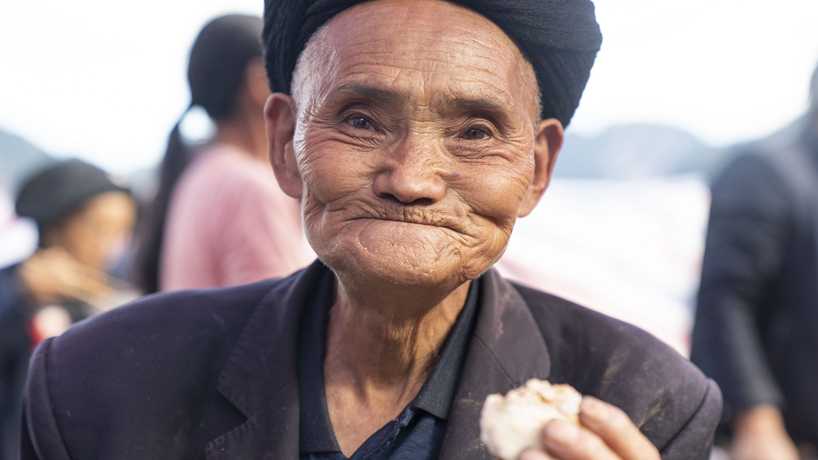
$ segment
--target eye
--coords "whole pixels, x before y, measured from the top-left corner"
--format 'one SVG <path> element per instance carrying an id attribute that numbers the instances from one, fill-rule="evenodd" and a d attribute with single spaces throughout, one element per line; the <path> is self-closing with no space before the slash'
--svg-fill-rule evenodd
<path id="1" fill-rule="evenodd" d="M 345 123 L 354 129 L 359 130 L 375 131 L 375 126 L 373 121 L 367 117 L 362 115 L 351 115 L 345 119 Z"/>
<path id="2" fill-rule="evenodd" d="M 474 125 L 467 128 L 463 131 L 460 137 L 467 140 L 484 140 L 488 139 L 492 137 L 491 130 L 483 126 L 478 125 Z"/>

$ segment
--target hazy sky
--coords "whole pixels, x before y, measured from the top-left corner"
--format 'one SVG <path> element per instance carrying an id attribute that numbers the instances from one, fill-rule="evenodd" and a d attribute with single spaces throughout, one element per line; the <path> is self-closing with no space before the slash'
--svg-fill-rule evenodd
<path id="1" fill-rule="evenodd" d="M 189 99 L 184 77 L 188 49 L 200 26 L 212 15 L 228 12 L 261 12 L 263 0 L 145 0 L 139 1 L 87 0 L 68 2 L 61 0 L 9 0 L 0 5 L 0 128 L 20 134 L 47 150 L 62 154 L 77 154 L 120 172 L 154 163 L 161 154 L 168 130 Z M 818 0 L 596 0 L 597 12 L 606 39 L 585 98 L 571 129 L 581 132 L 595 131 L 619 122 L 653 122 L 680 125 L 712 143 L 723 144 L 762 134 L 785 123 L 804 109 L 810 73 L 818 60 Z"/>

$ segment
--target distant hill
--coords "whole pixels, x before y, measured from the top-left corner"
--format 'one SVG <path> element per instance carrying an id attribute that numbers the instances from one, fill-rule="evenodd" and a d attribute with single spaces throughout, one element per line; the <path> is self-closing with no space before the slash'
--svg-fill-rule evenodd
<path id="1" fill-rule="evenodd" d="M 638 179 L 683 174 L 697 174 L 708 176 L 721 164 L 725 157 L 725 151 L 707 144 L 692 134 L 679 128 L 664 125 L 644 124 L 614 125 L 594 136 L 569 133 L 563 150 L 558 160 L 555 173 L 559 177 L 619 179 Z"/>
<path id="2" fill-rule="evenodd" d="M 0 189 L 10 194 L 14 193 L 21 180 L 36 169 L 51 160 L 51 156 L 32 144 L 20 137 L 6 131 L 0 130 Z"/>

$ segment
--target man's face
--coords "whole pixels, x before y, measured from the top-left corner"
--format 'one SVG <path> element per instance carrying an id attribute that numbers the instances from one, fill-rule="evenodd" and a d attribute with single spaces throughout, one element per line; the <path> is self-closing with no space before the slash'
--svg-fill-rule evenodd
<path id="1" fill-rule="evenodd" d="M 363 3 L 333 18 L 304 51 L 293 84 L 297 120 L 292 143 L 287 146 L 295 157 L 299 187 L 287 186 L 303 199 L 303 212 L 308 239 L 319 257 L 339 274 L 352 273 L 399 285 L 459 284 L 480 275 L 502 255 L 517 217 L 530 212 L 544 188 L 553 161 L 539 136 L 542 125 L 538 118 L 536 78 L 509 37 L 487 19 L 461 7 L 438 1 L 382 1 Z M 561 141 L 562 126 L 556 127 Z"/>

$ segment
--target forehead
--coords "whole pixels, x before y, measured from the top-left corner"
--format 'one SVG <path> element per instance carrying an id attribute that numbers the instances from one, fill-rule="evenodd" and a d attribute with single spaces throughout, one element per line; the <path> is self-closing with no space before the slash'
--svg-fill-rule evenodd
<path id="1" fill-rule="evenodd" d="M 304 77 L 322 80 L 319 86 L 327 90 L 359 83 L 389 88 L 403 94 L 422 99 L 417 103 L 435 105 L 456 97 L 485 98 L 525 112 L 536 111 L 537 100 L 536 81 L 532 70 L 517 47 L 501 29 L 484 17 L 468 9 L 441 0 L 376 0 L 362 3 L 334 17 L 310 44 L 304 54 L 311 54 L 312 67 Z"/>

